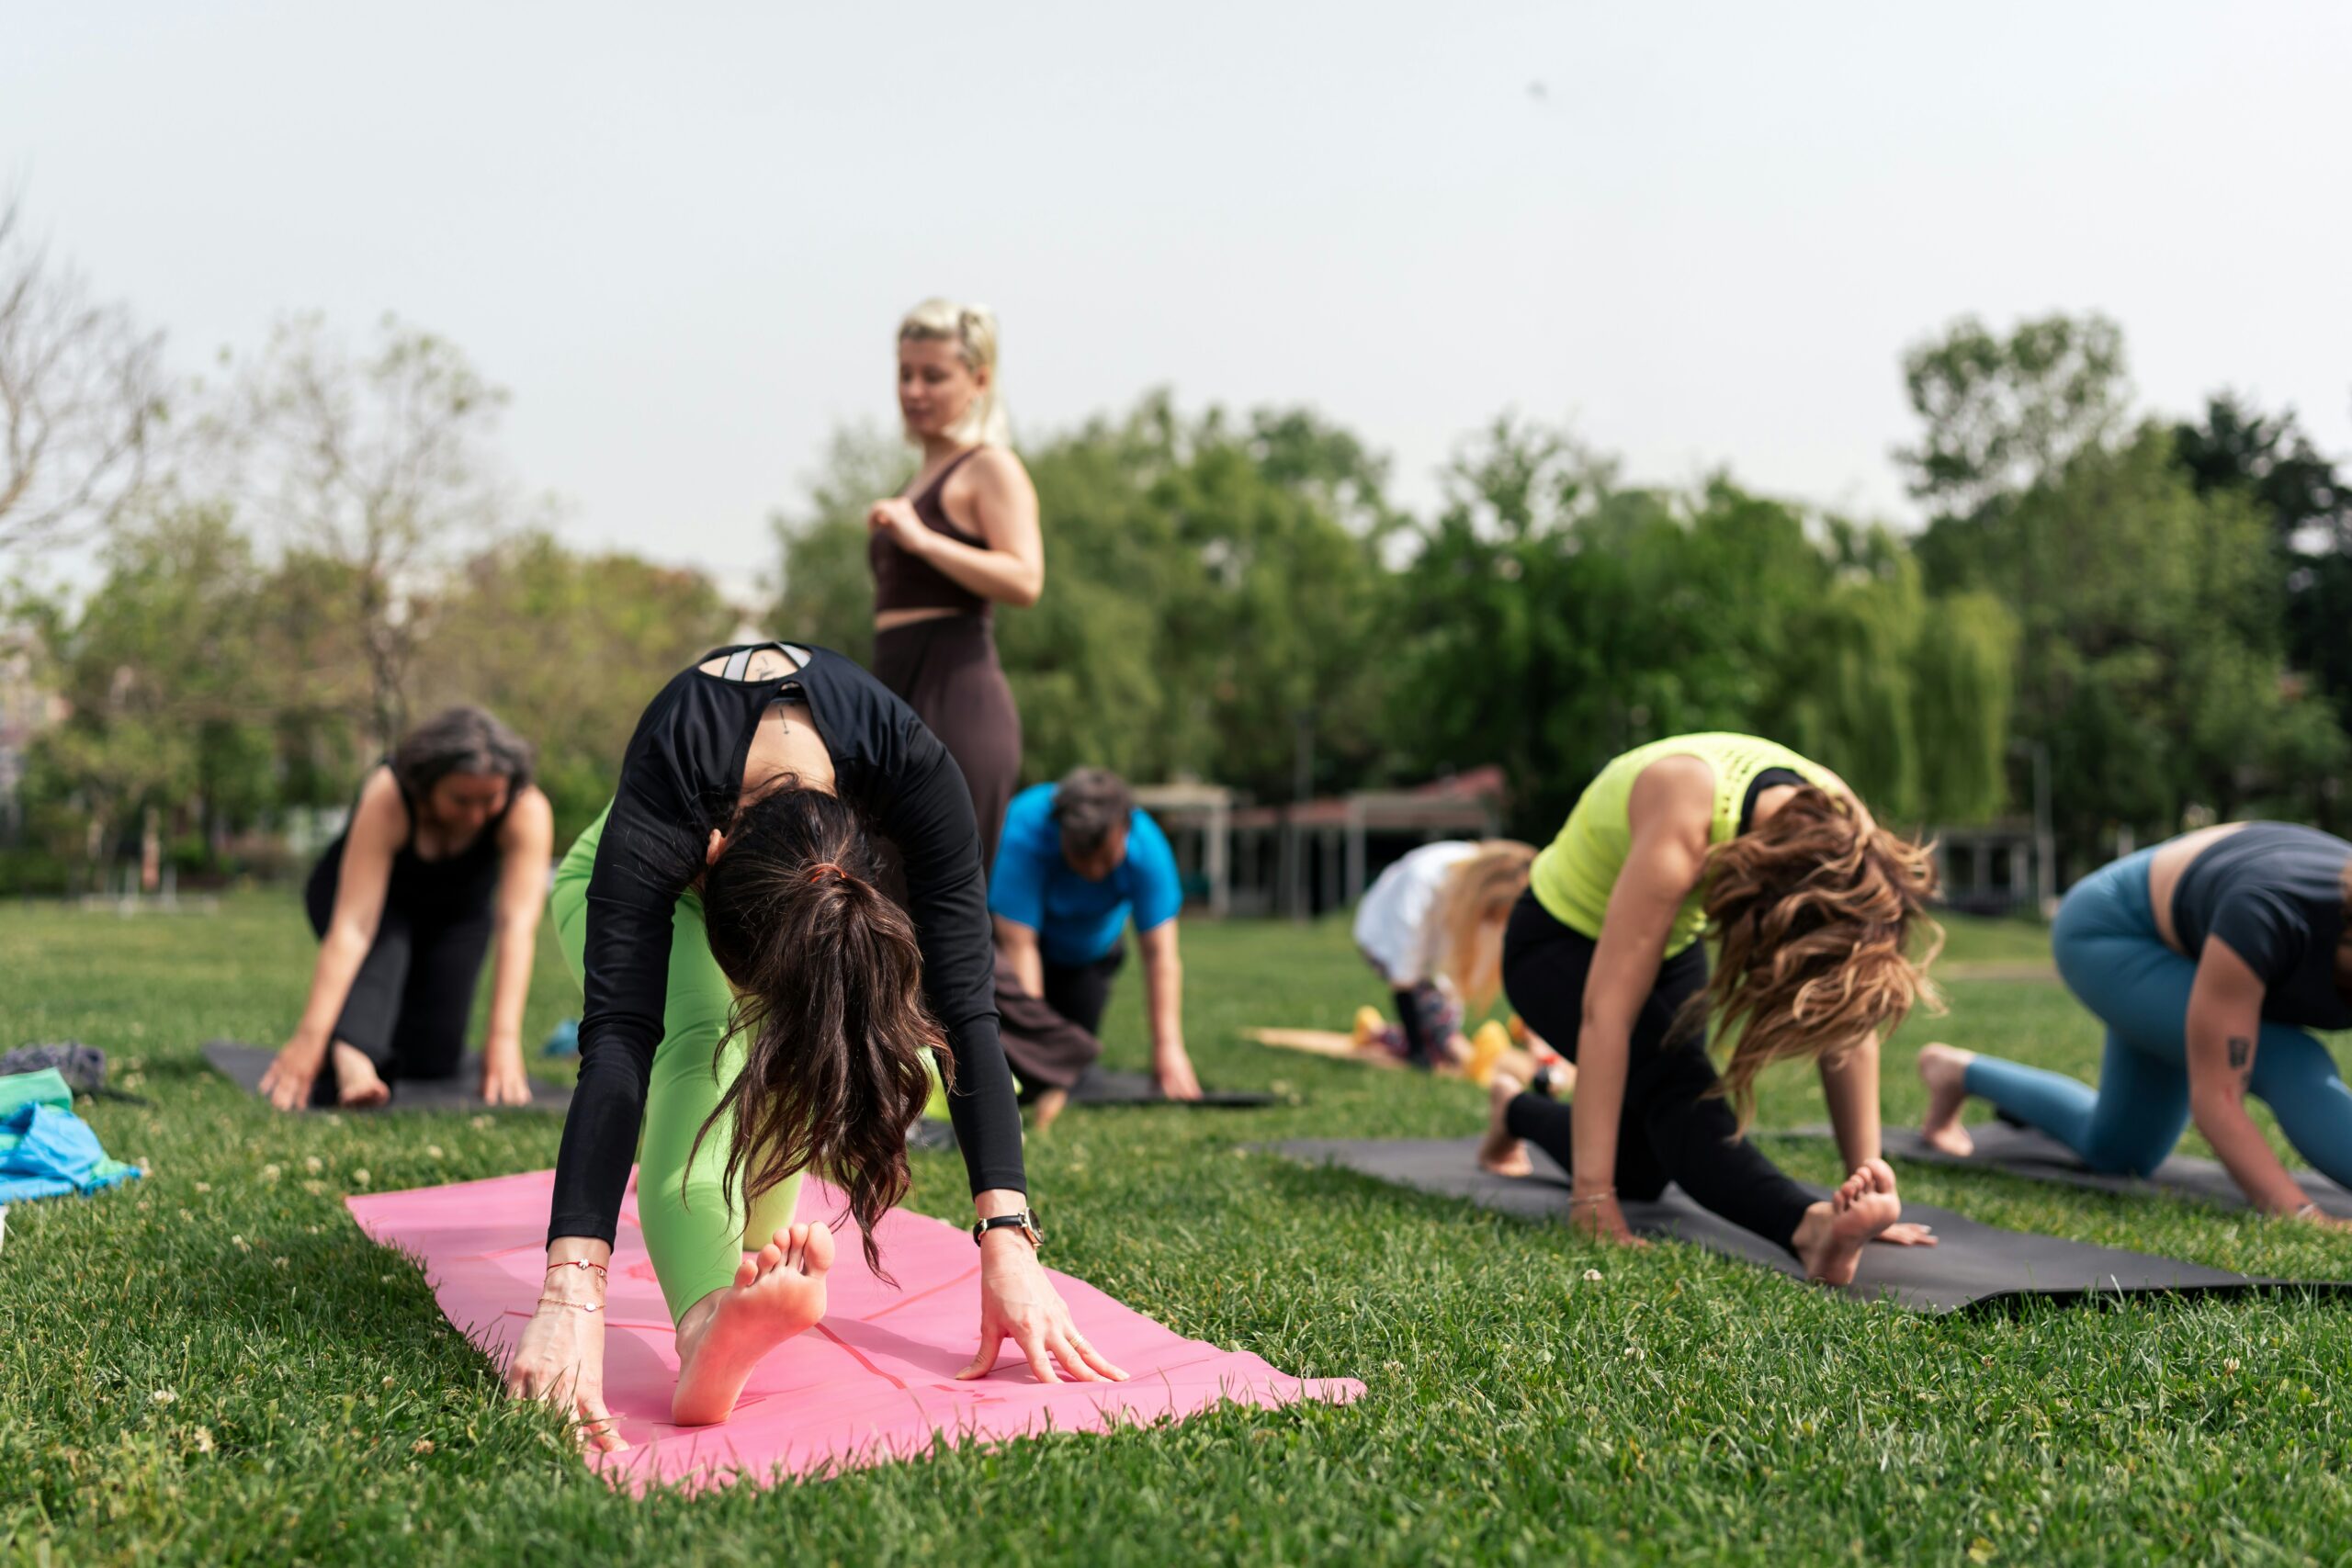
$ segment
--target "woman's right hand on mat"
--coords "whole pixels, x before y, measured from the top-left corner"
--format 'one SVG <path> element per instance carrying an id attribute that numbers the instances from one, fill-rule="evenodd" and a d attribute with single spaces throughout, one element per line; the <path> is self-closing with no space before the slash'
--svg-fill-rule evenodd
<path id="1" fill-rule="evenodd" d="M 259 1090 L 264 1099 L 281 1111 L 295 1111 L 308 1105 L 312 1088 L 329 1053 L 326 1041 L 311 1041 L 299 1034 L 283 1045 L 260 1080 Z"/>
<path id="2" fill-rule="evenodd" d="M 1572 1223 L 1576 1229 L 1588 1235 L 1619 1246 L 1645 1249 L 1649 1244 L 1631 1232 L 1613 1190 L 1589 1194 L 1571 1193 Z"/>
<path id="3" fill-rule="evenodd" d="M 593 1270 L 551 1268 L 537 1312 L 526 1325 L 507 1370 L 505 1389 L 512 1397 L 541 1401 L 562 1411 L 572 1424 L 583 1450 L 618 1453 L 628 1449 L 603 1399 L 602 1380 L 605 1345 L 602 1276 Z"/>
<path id="4" fill-rule="evenodd" d="M 980 1344 L 973 1361 L 956 1374 L 959 1382 L 985 1376 L 995 1367 L 1003 1339 L 1012 1339 L 1040 1382 L 1054 1383 L 1064 1380 L 1054 1371 L 1057 1361 L 1071 1381 L 1125 1381 L 1127 1373 L 1096 1351 L 1079 1330 L 1028 1241 L 1013 1230 L 999 1230 L 982 1239 Z"/>

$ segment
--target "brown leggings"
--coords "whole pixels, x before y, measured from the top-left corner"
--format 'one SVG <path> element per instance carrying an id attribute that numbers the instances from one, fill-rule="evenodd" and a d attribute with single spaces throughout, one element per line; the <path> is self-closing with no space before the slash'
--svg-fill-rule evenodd
<path id="1" fill-rule="evenodd" d="M 978 819 L 983 871 L 991 874 L 1005 813 L 1019 780 L 1023 739 L 1019 714 L 998 658 L 988 616 L 958 614 L 891 628 L 876 636 L 873 673 L 906 703 L 945 746 L 965 776 Z"/>

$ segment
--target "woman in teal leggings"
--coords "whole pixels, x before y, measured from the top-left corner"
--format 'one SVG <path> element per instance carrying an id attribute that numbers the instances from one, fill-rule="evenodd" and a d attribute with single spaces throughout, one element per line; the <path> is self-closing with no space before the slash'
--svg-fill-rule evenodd
<path id="1" fill-rule="evenodd" d="M 2108 1028 L 2097 1089 L 2068 1077 L 1937 1043 L 1923 1048 L 1918 1066 L 1931 1096 L 1923 1133 L 1931 1145 L 1958 1156 L 1973 1149 L 1959 1114 L 1972 1096 L 2064 1143 L 2096 1171 L 2148 1176 L 2165 1159 L 2192 1119 L 2256 1209 L 2278 1215 L 2319 1217 L 2245 1111 L 2248 1094 L 2268 1106 L 2295 1151 L 2335 1183 L 2352 1185 L 2352 1099 L 2326 1047 L 2307 1030 L 2352 1029 L 2352 843 L 2292 824 L 2251 823 L 2199 830 L 2114 863 L 2068 893 L 2052 930 L 2052 952 L 2065 985 Z"/>

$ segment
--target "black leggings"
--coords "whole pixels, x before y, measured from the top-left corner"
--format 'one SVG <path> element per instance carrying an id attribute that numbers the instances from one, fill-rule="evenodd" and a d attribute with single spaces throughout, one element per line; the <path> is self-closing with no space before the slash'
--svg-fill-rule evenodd
<path id="1" fill-rule="evenodd" d="M 476 993 L 494 928 L 491 908 L 441 919 L 410 909 L 388 897 L 372 945 L 353 982 L 332 1037 L 366 1054 L 385 1080 L 451 1078 L 459 1071 Z M 340 855 L 322 861 L 306 886 L 306 911 L 315 934 L 323 938 L 331 921 L 339 876 Z M 332 1067 L 321 1073 L 315 1092 L 330 1102 L 335 1098 Z"/>
<path id="2" fill-rule="evenodd" d="M 1057 1013 L 1091 1034 L 1099 1035 L 1102 1016 L 1106 1009 L 1112 982 L 1125 960 L 1125 942 L 1119 942 L 1101 958 L 1081 965 L 1062 965 L 1047 961 L 1043 964 L 1044 1000 Z"/>
<path id="3" fill-rule="evenodd" d="M 1614 1178 L 1617 1192 L 1624 1201 L 1653 1201 L 1671 1180 L 1702 1207 L 1789 1250 L 1811 1198 L 1742 1136 L 1728 1100 L 1710 1092 L 1720 1081 L 1698 1037 L 1669 1043 L 1672 1024 L 1683 1003 L 1706 984 L 1704 946 L 1697 942 L 1665 962 L 1633 1025 Z M 1574 1060 L 1595 942 L 1556 920 L 1531 893 L 1522 896 L 1508 922 L 1502 973 L 1508 999 L 1536 1033 Z M 1571 1175 L 1571 1107 L 1531 1092 L 1517 1097 L 1507 1109 L 1507 1129 L 1533 1144 Z"/>

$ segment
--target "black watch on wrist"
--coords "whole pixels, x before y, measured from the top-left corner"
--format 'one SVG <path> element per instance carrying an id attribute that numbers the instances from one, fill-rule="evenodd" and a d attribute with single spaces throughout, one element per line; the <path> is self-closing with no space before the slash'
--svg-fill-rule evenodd
<path id="1" fill-rule="evenodd" d="M 1018 1229 L 1029 1241 L 1034 1250 L 1042 1250 L 1043 1235 L 1033 1211 L 1025 1208 L 1015 1213 L 977 1221 L 969 1229 L 976 1245 L 980 1244 L 990 1231 L 1008 1228 Z"/>

